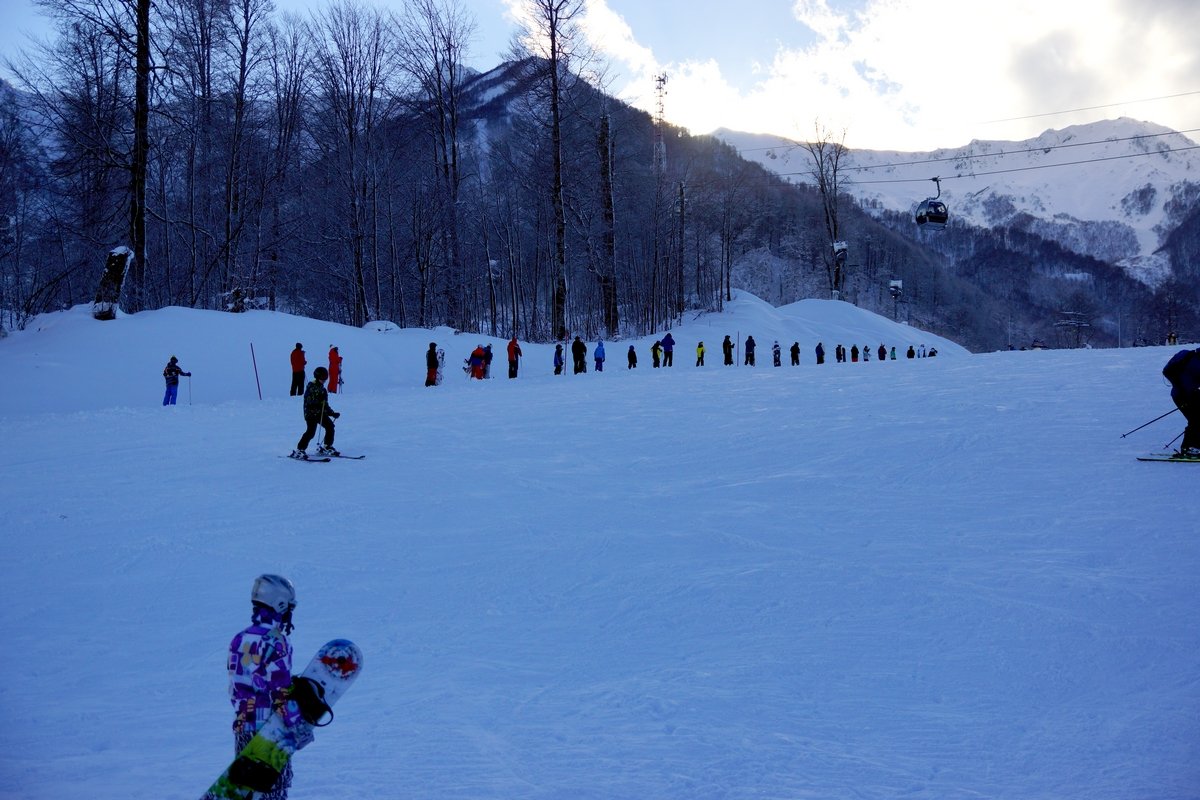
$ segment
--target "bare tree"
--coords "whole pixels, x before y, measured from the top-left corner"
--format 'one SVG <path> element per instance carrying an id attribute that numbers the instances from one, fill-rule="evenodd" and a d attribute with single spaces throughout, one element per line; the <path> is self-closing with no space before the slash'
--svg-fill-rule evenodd
<path id="1" fill-rule="evenodd" d="M 332 238 L 346 248 L 349 265 L 349 284 L 352 292 L 351 323 L 363 325 L 374 310 L 368 296 L 367 270 L 374 270 L 376 286 L 379 266 L 372 250 L 380 163 L 378 136 L 380 124 L 391 117 L 397 89 L 397 63 L 396 42 L 391 25 L 382 12 L 368 8 L 352 0 L 340 0 L 314 15 L 311 31 L 314 40 L 315 80 L 319 91 L 321 135 L 317 137 L 335 182 L 339 185 L 342 208 L 334 217 Z"/>
<path id="2" fill-rule="evenodd" d="M 399 49 L 404 69 L 412 78 L 415 91 L 411 108 L 425 121 L 432 148 L 434 169 L 439 190 L 437 195 L 443 256 L 442 271 L 446 281 L 445 290 L 449 321 L 453 325 L 461 325 L 463 296 L 460 224 L 462 182 L 461 111 L 465 60 L 475 28 L 474 21 L 455 0 L 409 0 L 401 25 L 402 44 Z M 421 319 L 426 313 L 426 285 L 423 271 Z"/>
<path id="3" fill-rule="evenodd" d="M 563 120 L 564 78 L 569 78 L 572 58 L 579 35 L 577 21 L 583 9 L 583 0 L 525 0 L 527 13 L 520 45 L 530 58 L 528 62 L 534 78 L 543 86 L 548 104 L 552 169 L 550 194 L 554 217 L 554 271 L 551 301 L 551 334 L 556 339 L 566 339 L 568 332 L 566 322 L 567 290 L 566 205 L 564 195 Z"/>
<path id="4" fill-rule="evenodd" d="M 831 296 L 839 298 L 845 287 L 846 251 L 837 245 L 841 240 L 840 217 L 840 198 L 842 190 L 842 160 L 848 150 L 844 147 L 845 132 L 835 140 L 834 134 L 817 122 L 815 126 L 815 139 L 802 145 L 812 158 L 813 164 L 812 174 L 822 201 L 823 222 L 829 245 L 823 256 L 827 274 Z"/>

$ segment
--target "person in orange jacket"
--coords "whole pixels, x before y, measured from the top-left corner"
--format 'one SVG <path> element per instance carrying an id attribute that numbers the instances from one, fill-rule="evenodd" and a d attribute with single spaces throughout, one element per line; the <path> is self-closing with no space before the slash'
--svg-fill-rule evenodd
<path id="1" fill-rule="evenodd" d="M 341 383 L 340 372 L 341 364 L 343 360 L 338 351 L 338 347 L 331 345 L 329 353 L 328 384 L 328 391 L 331 393 L 337 393 Z"/>
<path id="2" fill-rule="evenodd" d="M 484 379 L 484 367 L 485 353 L 483 345 L 479 344 L 472 352 L 468 361 L 469 365 L 469 373 L 471 377 L 480 380 Z"/>
<path id="3" fill-rule="evenodd" d="M 508 366 L 508 376 L 511 380 L 518 376 L 519 358 L 523 355 L 515 335 L 507 344 Z"/>
<path id="4" fill-rule="evenodd" d="M 297 342 L 295 348 L 292 352 L 290 358 L 292 373 L 292 380 L 290 392 L 290 396 L 302 396 L 305 390 L 304 381 L 305 374 L 306 358 L 300 342 Z"/>

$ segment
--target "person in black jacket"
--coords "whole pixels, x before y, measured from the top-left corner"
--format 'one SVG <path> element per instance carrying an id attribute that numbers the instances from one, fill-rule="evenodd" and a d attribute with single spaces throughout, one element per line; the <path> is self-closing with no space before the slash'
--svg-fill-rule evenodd
<path id="1" fill-rule="evenodd" d="M 326 367 L 317 367 L 304 395 L 303 410 L 306 429 L 290 457 L 307 460 L 306 448 L 315 435 L 317 426 L 321 425 L 324 429 L 323 444 L 318 447 L 318 455 L 338 456 L 338 452 L 333 446 L 335 433 L 333 421 L 341 415 L 328 406 L 328 392 L 324 385 L 329 376 Z"/>
<path id="2" fill-rule="evenodd" d="M 745 343 L 745 352 L 744 365 L 755 366 L 755 351 L 756 343 L 752 336 L 748 336 Z"/>
<path id="3" fill-rule="evenodd" d="M 586 367 L 587 347 L 577 335 L 571 347 L 574 365 L 574 374 L 586 373 Z"/>
<path id="4" fill-rule="evenodd" d="M 734 364 L 733 356 L 734 346 L 729 335 L 726 335 L 722 343 L 722 347 L 724 356 L 724 365 L 728 366 Z"/>
<path id="5" fill-rule="evenodd" d="M 431 342 L 427 351 L 426 356 L 427 375 L 425 383 L 426 388 L 437 384 L 437 375 L 439 364 L 436 349 L 436 343 Z"/>
<path id="6" fill-rule="evenodd" d="M 181 376 L 191 377 L 191 373 L 183 370 L 178 364 L 177 358 L 172 354 L 163 372 L 166 388 L 163 402 L 163 406 L 176 404 L 178 390 L 179 378 Z"/>

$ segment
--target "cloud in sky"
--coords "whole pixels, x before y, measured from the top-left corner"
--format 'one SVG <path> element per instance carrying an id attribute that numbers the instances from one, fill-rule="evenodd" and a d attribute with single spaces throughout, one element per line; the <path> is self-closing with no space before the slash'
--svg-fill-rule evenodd
<path id="1" fill-rule="evenodd" d="M 963 145 L 971 139 L 1020 139 L 1054 127 L 1125 114 L 1182 129 L 1200 126 L 1200 96 L 1153 103 L 1130 102 L 1200 89 L 1200 52 L 1190 39 L 1200 22 L 1200 2 L 1180 0 L 1147 5 L 1136 0 L 1004 0 L 968 0 L 930 5 L 904 0 L 865 0 L 852 10 L 823 0 L 795 0 L 791 7 L 794 23 L 812 38 L 802 46 L 780 43 L 761 57 L 755 75 L 737 77 L 717 58 L 662 62 L 657 44 L 640 41 L 636 31 L 604 0 L 587 0 L 586 32 L 591 43 L 605 54 L 621 76 L 610 89 L 647 111 L 653 108 L 654 74 L 668 72 L 667 117 L 699 134 L 721 126 L 807 139 L 818 119 L 824 127 L 845 132 L 848 146 L 918 150 Z M 1080 114 L 998 123 L 993 120 L 1120 102 L 1130 105 Z M 717 33 L 747 11 L 730 3 L 723 18 L 709 21 Z"/>

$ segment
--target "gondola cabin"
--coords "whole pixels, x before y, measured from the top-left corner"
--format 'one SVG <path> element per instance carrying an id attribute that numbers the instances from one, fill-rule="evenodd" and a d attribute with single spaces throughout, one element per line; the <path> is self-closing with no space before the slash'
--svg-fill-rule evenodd
<path id="1" fill-rule="evenodd" d="M 948 210 L 946 204 L 934 198 L 927 198 L 918 205 L 915 216 L 916 223 L 920 226 L 934 230 L 943 230 L 948 222 Z"/>

